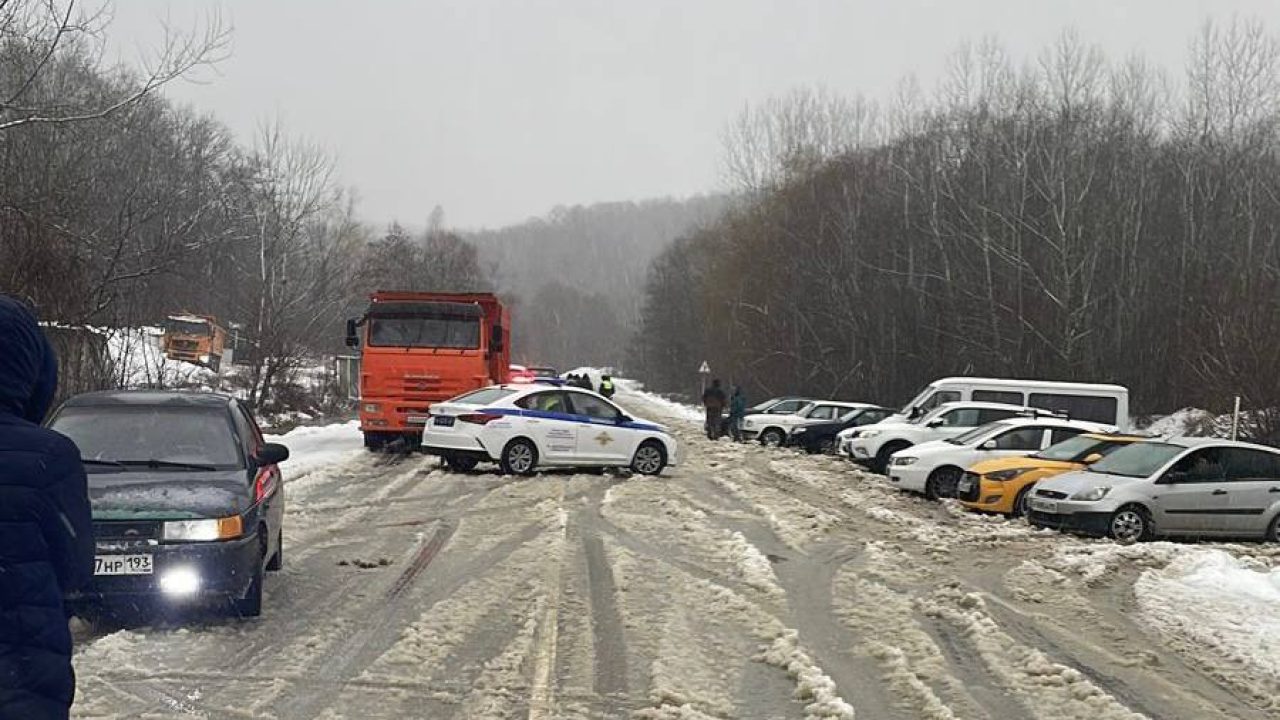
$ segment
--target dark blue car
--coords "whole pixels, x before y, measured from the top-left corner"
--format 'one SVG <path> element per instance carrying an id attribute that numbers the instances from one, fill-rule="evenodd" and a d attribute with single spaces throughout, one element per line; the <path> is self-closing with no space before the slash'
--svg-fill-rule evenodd
<path id="1" fill-rule="evenodd" d="M 289 456 L 285 446 L 265 442 L 255 419 L 237 399 L 219 394 L 166 391 L 117 391 L 82 394 L 65 402 L 48 422 L 51 428 L 71 438 L 79 448 L 88 475 L 96 548 L 94 581 L 90 589 L 68 599 L 74 604 L 100 602 L 115 603 L 157 599 L 169 604 L 222 603 L 240 617 L 260 615 L 264 572 L 282 567 L 283 481 L 277 465 Z"/>

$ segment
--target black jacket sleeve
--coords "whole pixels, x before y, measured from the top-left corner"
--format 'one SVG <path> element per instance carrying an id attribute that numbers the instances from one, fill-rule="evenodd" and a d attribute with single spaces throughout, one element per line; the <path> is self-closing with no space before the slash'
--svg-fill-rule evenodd
<path id="1" fill-rule="evenodd" d="M 43 523 L 43 532 L 52 557 L 62 591 L 67 592 L 84 588 L 92 578 L 95 546 L 86 476 L 76 445 L 62 437 L 46 470 L 54 480 L 43 487 L 43 491 L 54 515 L 51 522 Z"/>

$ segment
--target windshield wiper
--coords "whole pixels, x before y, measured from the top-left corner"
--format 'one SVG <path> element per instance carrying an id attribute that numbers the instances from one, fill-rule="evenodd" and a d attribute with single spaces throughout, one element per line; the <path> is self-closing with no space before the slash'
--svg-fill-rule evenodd
<path id="1" fill-rule="evenodd" d="M 82 458 L 81 460 L 82 464 L 100 466 L 124 467 L 124 464 L 118 461 L 113 460 L 91 459 L 86 459 Z"/>
<path id="2" fill-rule="evenodd" d="M 169 468 L 199 470 L 217 470 L 216 466 L 206 464 L 202 464 L 163 460 L 151 459 L 146 460 L 119 460 L 116 464 L 123 466 L 143 466 L 153 468 Z"/>

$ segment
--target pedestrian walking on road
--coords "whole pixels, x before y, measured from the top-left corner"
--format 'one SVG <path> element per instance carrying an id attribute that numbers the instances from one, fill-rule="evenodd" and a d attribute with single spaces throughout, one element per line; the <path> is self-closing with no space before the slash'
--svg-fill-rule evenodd
<path id="1" fill-rule="evenodd" d="M 57 720 L 68 718 L 76 684 L 71 662 L 72 644 L 63 602 L 64 594 L 85 587 L 92 577 L 95 549 L 85 473 L 77 447 L 68 438 L 39 426 L 53 401 L 57 378 L 56 357 L 33 315 L 19 302 L 0 295 L 0 719 Z"/>
<path id="2" fill-rule="evenodd" d="M 740 386 L 734 385 L 729 404 L 729 427 L 732 438 L 735 442 L 743 442 L 742 422 L 746 409 L 746 399 Z"/>
<path id="3" fill-rule="evenodd" d="M 710 387 L 704 390 L 702 400 L 706 413 L 705 430 L 709 439 L 716 440 L 721 436 L 721 419 L 726 403 L 726 397 L 718 379 L 714 379 Z"/>

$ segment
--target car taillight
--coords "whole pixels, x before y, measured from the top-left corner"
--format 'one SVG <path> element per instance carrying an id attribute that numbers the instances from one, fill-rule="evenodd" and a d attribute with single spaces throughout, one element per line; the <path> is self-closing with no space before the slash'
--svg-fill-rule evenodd
<path id="1" fill-rule="evenodd" d="M 502 417 L 501 415 L 485 413 L 474 413 L 472 414 L 464 414 L 457 417 L 458 421 L 480 425 L 485 425 Z"/>
<path id="2" fill-rule="evenodd" d="M 275 466 L 268 466 L 260 469 L 255 477 L 254 490 L 254 496 L 255 503 L 260 502 L 274 490 L 279 477 L 279 469 Z"/>

